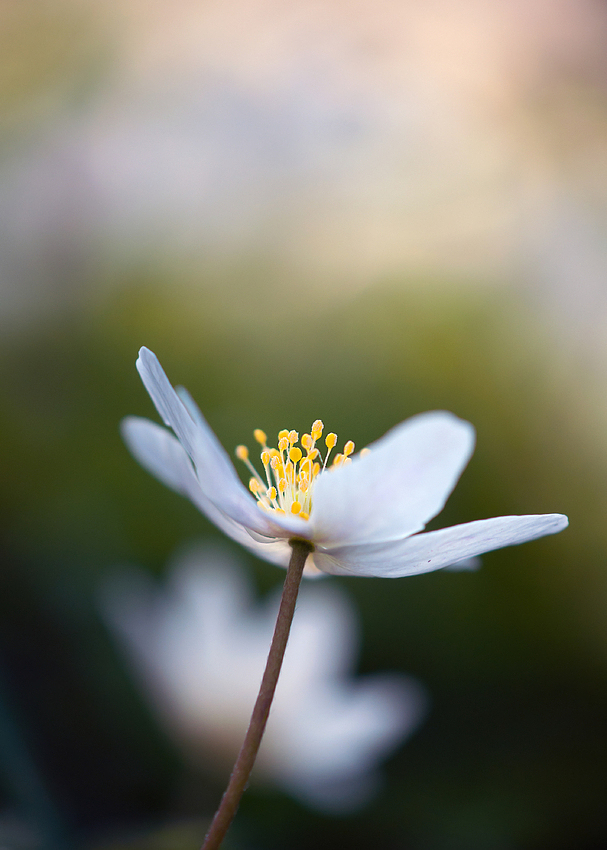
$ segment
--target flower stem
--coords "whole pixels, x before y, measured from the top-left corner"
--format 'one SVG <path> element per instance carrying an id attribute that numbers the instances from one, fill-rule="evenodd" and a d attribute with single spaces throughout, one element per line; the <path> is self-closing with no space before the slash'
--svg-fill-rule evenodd
<path id="1" fill-rule="evenodd" d="M 218 850 L 235 815 L 246 786 L 257 755 L 268 718 L 282 663 L 293 617 L 299 588 L 307 556 L 312 550 L 312 546 L 305 540 L 295 539 L 290 541 L 292 552 L 283 589 L 277 620 L 259 692 L 244 741 L 234 766 L 229 782 L 202 846 L 200 850 Z"/>

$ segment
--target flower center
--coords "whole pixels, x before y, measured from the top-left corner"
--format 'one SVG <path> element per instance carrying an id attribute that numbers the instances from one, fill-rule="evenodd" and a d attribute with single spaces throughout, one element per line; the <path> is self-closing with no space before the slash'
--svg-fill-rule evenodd
<path id="1" fill-rule="evenodd" d="M 236 449 L 236 457 L 245 463 L 252 474 L 249 483 L 249 488 L 256 498 L 260 508 L 283 513 L 291 513 L 308 520 L 311 512 L 314 483 L 318 476 L 327 469 L 350 463 L 355 446 L 351 440 L 346 443 L 342 453 L 337 453 L 328 468 L 329 456 L 337 443 L 337 435 L 329 432 L 324 439 L 326 453 L 323 460 L 317 444 L 321 439 L 324 426 L 322 420 L 315 420 L 309 433 L 303 434 L 300 441 L 298 432 L 285 430 L 279 431 L 277 448 L 268 447 L 266 434 L 260 428 L 254 431 L 255 440 L 262 446 L 260 458 L 265 472 L 265 482 L 249 459 L 249 449 L 241 444 Z"/>

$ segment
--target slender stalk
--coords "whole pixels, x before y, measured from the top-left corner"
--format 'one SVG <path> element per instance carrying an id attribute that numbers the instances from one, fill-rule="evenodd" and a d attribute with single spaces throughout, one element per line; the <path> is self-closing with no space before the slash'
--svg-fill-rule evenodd
<path id="1" fill-rule="evenodd" d="M 229 782 L 201 849 L 202 850 L 218 850 L 235 815 L 255 761 L 267 722 L 285 651 L 305 562 L 313 547 L 307 541 L 295 539 L 290 541 L 292 552 L 283 589 L 277 620 L 262 681 L 246 735 L 232 772 Z"/>

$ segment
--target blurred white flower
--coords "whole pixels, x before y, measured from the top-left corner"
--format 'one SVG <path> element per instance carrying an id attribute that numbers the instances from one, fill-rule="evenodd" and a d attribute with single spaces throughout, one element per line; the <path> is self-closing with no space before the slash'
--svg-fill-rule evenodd
<path id="1" fill-rule="evenodd" d="M 119 572 L 103 589 L 103 607 L 106 619 L 166 725 L 182 745 L 186 754 L 200 763 L 232 763 L 245 732 L 264 667 L 281 595 L 275 592 L 261 603 L 254 604 L 242 569 L 223 551 L 200 546 L 179 557 L 171 570 L 165 587 L 159 587 L 147 574 L 135 570 Z M 272 781 L 307 805 L 330 811 L 350 811 L 367 801 L 378 786 L 377 763 L 406 738 L 420 722 L 426 701 L 422 687 L 414 680 L 396 673 L 351 677 L 358 649 L 358 629 L 354 610 L 343 590 L 324 584 L 308 585 L 302 589 L 271 714 L 256 765 L 255 776 Z"/>
<path id="2" fill-rule="evenodd" d="M 255 432 L 264 449 L 261 456 L 268 480 L 253 477 L 251 487 L 258 500 L 257 504 L 241 482 L 230 460 L 186 390 L 174 390 L 153 353 L 142 347 L 137 363 L 138 371 L 163 421 L 174 430 L 177 438 L 149 420 L 129 416 L 123 423 L 123 436 L 135 458 L 162 482 L 188 497 L 220 529 L 260 557 L 285 567 L 290 559 L 289 538 L 308 539 L 315 548 L 306 561 L 306 574 L 319 572 L 348 575 L 396 577 L 439 569 L 501 547 L 520 543 L 560 531 L 568 525 L 567 517 L 559 514 L 496 517 L 420 534 L 426 523 L 441 511 L 475 447 L 473 426 L 443 410 L 421 414 L 401 423 L 372 445 L 367 453 L 349 457 L 355 445 L 347 443 L 339 466 L 326 471 L 317 461 L 316 435 L 323 430 L 319 419 L 301 442 L 306 455 L 295 445 L 300 436 L 295 432 L 282 432 L 285 450 L 268 450 L 263 432 Z M 248 462 L 248 450 L 239 446 L 238 457 Z M 332 438 L 327 444 L 328 453 L 336 443 Z"/>

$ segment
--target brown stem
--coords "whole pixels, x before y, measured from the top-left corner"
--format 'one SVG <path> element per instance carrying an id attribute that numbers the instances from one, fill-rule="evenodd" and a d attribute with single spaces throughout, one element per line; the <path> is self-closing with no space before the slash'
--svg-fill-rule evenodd
<path id="1" fill-rule="evenodd" d="M 265 728 L 283 660 L 303 571 L 308 554 L 313 550 L 311 544 L 304 540 L 295 539 L 290 541 L 292 552 L 285 581 L 276 624 L 262 681 L 246 735 L 232 772 L 229 782 L 202 846 L 200 850 L 218 850 L 235 815 L 255 761 Z"/>

